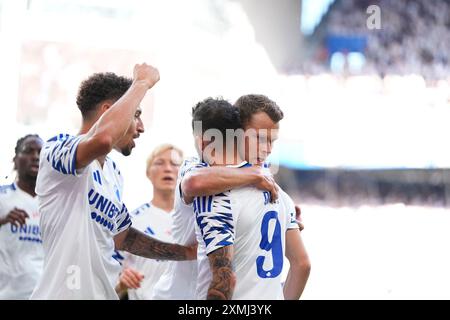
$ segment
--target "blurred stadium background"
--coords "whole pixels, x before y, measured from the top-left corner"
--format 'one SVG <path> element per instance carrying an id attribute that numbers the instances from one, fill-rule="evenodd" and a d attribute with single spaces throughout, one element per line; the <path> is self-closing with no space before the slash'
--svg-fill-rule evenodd
<path id="1" fill-rule="evenodd" d="M 126 180 L 125 195 L 129 209 L 149 200 L 151 189 L 145 177 L 145 158 L 155 145 L 166 141 L 181 146 L 188 156 L 194 154 L 190 123 L 190 109 L 197 101 L 209 96 L 222 96 L 233 102 L 242 94 L 263 93 L 276 100 L 286 114 L 272 160 L 280 165 L 277 177 L 280 183 L 302 207 L 305 229 L 303 234 L 312 262 L 312 272 L 303 299 L 450 299 L 450 214 L 450 157 L 448 151 L 450 108 L 450 0 L 190 0 L 0 0 L 0 50 L 1 126 L 0 183 L 13 181 L 12 158 L 16 139 L 27 133 L 39 133 L 44 139 L 61 132 L 76 134 L 81 119 L 74 100 L 80 82 L 94 72 L 110 71 L 130 77 L 134 63 L 145 61 L 159 67 L 162 80 L 143 102 L 145 132 L 132 156 L 126 159 L 112 155 L 120 164 Z M 381 29 L 368 29 L 369 5 L 377 5 L 380 10 Z"/>

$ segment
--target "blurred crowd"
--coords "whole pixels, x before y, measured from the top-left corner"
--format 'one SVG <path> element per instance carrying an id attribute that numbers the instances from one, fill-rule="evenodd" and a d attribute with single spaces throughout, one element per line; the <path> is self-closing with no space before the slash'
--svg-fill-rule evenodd
<path id="1" fill-rule="evenodd" d="M 364 36 L 367 40 L 367 45 L 364 53 L 366 61 L 362 71 L 366 73 L 377 73 L 381 76 L 388 74 L 420 74 L 427 80 L 446 79 L 450 74 L 450 63 L 449 59 L 450 47 L 450 0 L 432 0 L 428 1 L 412 0 L 338 0 L 331 8 L 328 15 L 323 22 L 327 35 L 342 36 Z M 376 5 L 380 8 L 381 18 L 381 29 L 367 29 L 366 21 L 370 15 L 365 11 L 371 5 Z M 328 57 L 323 46 L 317 56 L 323 60 Z M 321 69 L 317 67 L 309 68 L 308 72 L 314 72 Z"/>
<path id="2" fill-rule="evenodd" d="M 426 170 L 415 169 L 401 170 L 300 170 L 283 169 L 279 171 L 278 179 L 282 187 L 294 197 L 296 201 L 306 204 L 315 204 L 336 207 L 357 207 L 369 205 L 375 206 L 401 203 L 406 205 L 436 207 L 450 207 L 450 170 L 446 169 Z"/>

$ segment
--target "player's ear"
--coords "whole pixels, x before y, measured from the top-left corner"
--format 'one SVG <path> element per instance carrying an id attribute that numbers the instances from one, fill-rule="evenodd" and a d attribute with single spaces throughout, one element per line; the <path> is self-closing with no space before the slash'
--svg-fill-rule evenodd
<path id="1" fill-rule="evenodd" d="M 102 114 L 108 110 L 112 105 L 113 104 L 109 101 L 104 101 L 103 103 L 102 101 L 99 108 L 100 114 Z"/>
<path id="2" fill-rule="evenodd" d="M 13 170 L 17 170 L 17 166 L 16 161 L 17 156 L 14 156 L 13 159 Z"/>
<path id="3" fill-rule="evenodd" d="M 146 169 L 146 174 L 147 178 L 151 181 L 150 172 L 150 167 L 149 165 Z"/>

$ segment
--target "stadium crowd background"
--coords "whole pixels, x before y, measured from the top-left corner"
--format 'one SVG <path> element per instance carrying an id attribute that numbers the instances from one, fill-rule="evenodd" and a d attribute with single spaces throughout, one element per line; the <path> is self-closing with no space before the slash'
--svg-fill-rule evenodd
<path id="1" fill-rule="evenodd" d="M 194 103 L 208 96 L 222 96 L 233 102 L 241 95 L 251 92 L 263 93 L 277 101 L 285 113 L 273 161 L 280 166 L 278 177 L 280 183 L 302 206 L 305 229 L 303 235 L 314 268 L 302 298 L 363 298 L 450 298 L 450 257 L 448 252 L 450 217 L 447 206 L 450 198 L 450 158 L 447 151 L 450 113 L 450 2 L 446 0 L 419 1 L 391 0 L 281 1 L 274 8 L 295 7 L 299 24 L 307 20 L 299 18 L 321 2 L 323 16 L 317 15 L 315 28 L 310 27 L 310 32 L 289 31 L 298 37 L 298 56 L 291 55 L 280 63 L 279 55 L 274 58 L 249 11 L 249 7 L 270 26 L 278 21 L 269 17 L 263 6 L 274 6 L 272 1 L 157 1 L 146 1 L 0 0 L 0 79 L 2 100 L 0 174 L 2 184 L 13 181 L 11 160 L 16 139 L 27 133 L 39 133 L 44 139 L 60 132 L 76 133 L 80 120 L 75 104 L 75 95 L 80 82 L 94 72 L 112 71 L 122 75 L 130 75 L 134 62 L 149 61 L 160 69 L 161 80 L 157 88 L 143 101 L 143 116 L 146 132 L 138 141 L 136 150 L 130 158 L 115 158 L 126 178 L 125 198 L 128 207 L 135 208 L 149 199 L 151 190 L 145 176 L 145 159 L 152 148 L 163 141 L 181 146 L 188 156 L 195 152 L 190 136 L 190 109 Z M 368 5 L 378 5 L 381 13 L 381 29 L 369 30 L 366 25 Z M 278 50 L 290 51 L 289 46 Z"/>

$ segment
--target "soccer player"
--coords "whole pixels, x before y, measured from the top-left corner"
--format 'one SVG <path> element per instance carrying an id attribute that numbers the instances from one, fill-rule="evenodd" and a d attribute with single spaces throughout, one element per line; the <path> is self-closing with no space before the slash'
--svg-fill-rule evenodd
<path id="1" fill-rule="evenodd" d="M 272 177 L 266 175 L 261 168 L 253 167 L 238 169 L 223 167 L 210 167 L 208 163 L 203 162 L 196 158 L 184 160 L 180 169 L 175 194 L 175 204 L 173 216 L 172 236 L 175 243 L 186 245 L 196 244 L 195 225 L 195 216 L 192 205 L 192 201 L 195 194 L 190 192 L 199 192 L 201 196 L 205 191 L 214 194 L 238 187 L 251 185 L 270 193 L 272 199 L 276 199 L 278 195 L 277 187 Z M 170 261 L 168 268 L 155 285 L 152 299 L 174 299 L 183 300 L 196 298 L 197 272 L 197 261 L 184 261 L 178 262 Z M 201 123 L 205 129 L 220 126 L 225 126 L 232 121 L 234 130 L 239 128 L 239 115 L 236 109 L 229 109 L 230 104 L 222 99 L 214 99 L 210 98 L 197 104 L 193 111 L 203 104 L 216 105 L 215 110 L 222 110 L 217 118 L 229 119 L 225 124 L 219 123 L 216 118 L 203 116 L 206 120 Z M 192 127 L 194 131 L 196 118 L 192 119 Z M 198 171 L 200 175 L 191 175 L 191 174 Z M 188 176 L 190 177 L 188 181 L 184 180 Z M 224 114 L 229 111 L 233 112 Z"/>
<path id="2" fill-rule="evenodd" d="M 39 136 L 30 134 L 19 139 L 15 147 L 14 168 L 17 172 L 16 181 L 10 185 L 0 187 L 0 299 L 28 299 L 32 292 L 42 272 L 44 255 L 40 236 L 38 203 L 35 191 L 36 178 L 38 173 L 39 163 L 39 155 L 43 142 Z"/>
<path id="3" fill-rule="evenodd" d="M 281 285 L 281 277 L 285 248 L 288 247 L 289 254 L 299 255 L 297 244 L 300 235 L 295 218 L 295 208 L 292 201 L 281 189 L 279 201 L 271 203 L 269 194 L 252 187 L 243 187 L 211 196 L 195 197 L 193 205 L 196 216 L 196 229 L 198 246 L 198 263 L 199 269 L 196 298 L 201 299 L 282 299 L 299 299 L 301 292 L 297 284 L 299 275 L 290 271 L 284 294 Z M 206 152 L 211 142 L 206 136 L 207 125 L 203 130 L 201 138 L 196 140 L 206 162 L 216 165 L 225 164 L 230 158 L 230 150 L 234 153 L 233 164 L 241 167 L 249 164 L 241 160 L 245 156 L 259 160 L 258 155 L 246 155 L 249 145 L 245 143 L 241 150 L 241 157 L 235 151 L 234 140 L 226 136 L 226 130 L 240 128 L 239 111 L 230 105 L 217 106 L 206 102 L 197 106 L 193 113 L 193 118 L 204 123 L 213 122 L 220 135 L 214 138 L 214 143 L 222 139 L 224 145 L 216 147 L 213 152 Z M 262 138 L 257 141 L 262 144 L 277 137 L 268 132 L 266 141 Z M 232 109 L 237 115 L 234 120 L 221 114 L 230 114 Z M 233 148 L 228 148 L 230 143 Z M 258 152 L 263 157 L 264 153 Z"/>
<path id="4" fill-rule="evenodd" d="M 150 202 L 144 204 L 130 214 L 135 228 L 156 238 L 162 241 L 173 242 L 171 234 L 172 218 L 172 212 L 174 204 L 175 189 L 178 171 L 183 155 L 182 151 L 178 148 L 170 144 L 162 144 L 154 149 L 147 160 L 146 175 L 151 182 L 153 187 L 153 197 Z M 131 300 L 139 300 L 150 299 L 153 293 L 153 287 L 167 267 L 167 261 L 153 260 L 146 259 L 132 254 L 117 252 L 116 257 L 120 259 L 124 268 L 120 276 L 119 284 L 115 291 L 120 292 L 119 296 L 124 294 L 124 291 L 128 290 L 128 298 Z"/>
<path id="5" fill-rule="evenodd" d="M 255 94 L 242 95 L 234 104 L 239 109 L 241 122 L 242 126 L 246 133 L 248 139 L 245 151 L 245 159 L 252 164 L 262 165 L 266 160 L 272 151 L 273 143 L 277 138 L 277 134 L 279 127 L 279 122 L 283 119 L 284 115 L 279 106 L 265 95 Z M 287 255 L 290 265 L 291 274 L 288 274 L 288 279 L 293 274 L 300 275 L 293 281 L 285 281 L 288 286 L 295 282 L 295 291 L 297 287 L 302 294 L 308 280 L 311 268 L 311 264 L 301 236 L 296 235 L 292 236 L 296 232 L 290 232 L 289 234 L 293 239 L 289 248 L 296 248 L 293 252 L 297 253 L 292 255 L 292 250 L 288 250 Z M 301 221 L 301 211 L 299 206 L 295 206 L 295 216 L 301 232 L 304 227 Z M 256 152 L 253 156 L 248 144 L 252 144 L 257 146 Z M 291 289 L 285 286 L 285 293 Z"/>
<path id="6" fill-rule="evenodd" d="M 135 145 L 134 140 L 144 131 L 139 104 L 149 89 L 159 81 L 159 71 L 146 63 L 135 66 L 133 80 L 118 76 L 112 73 L 95 74 L 82 83 L 77 98 L 77 103 L 82 115 L 82 125 L 79 135 L 59 134 L 49 140 L 44 144 L 40 157 L 40 168 L 36 184 L 36 192 L 39 198 L 40 224 L 45 257 L 43 274 L 31 298 L 36 299 L 118 299 L 115 289 L 121 266 L 113 257 L 114 249 L 122 250 L 148 258 L 157 259 L 187 260 L 196 258 L 196 248 L 170 244 L 154 239 L 131 227 L 131 220 L 127 209 L 122 200 L 123 181 L 119 168 L 107 155 L 114 149 L 126 156 L 130 154 Z"/>

